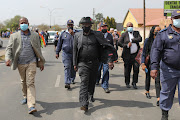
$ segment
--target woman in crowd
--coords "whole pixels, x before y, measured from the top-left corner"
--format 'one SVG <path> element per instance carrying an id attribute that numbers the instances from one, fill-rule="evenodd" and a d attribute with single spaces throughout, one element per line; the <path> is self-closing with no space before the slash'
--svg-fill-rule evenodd
<path id="1" fill-rule="evenodd" d="M 159 26 L 153 26 L 151 30 L 150 29 L 150 33 L 149 38 L 146 39 L 144 45 L 142 56 L 142 60 L 141 63 L 143 71 L 145 71 L 146 75 L 145 83 L 145 87 L 146 93 L 145 94 L 148 99 L 151 99 L 150 92 L 149 94 L 150 86 L 151 78 L 150 73 L 151 69 L 150 68 L 150 55 L 152 44 L 157 34 L 161 29 Z M 156 95 L 157 99 L 157 106 L 159 106 L 160 94 L 160 88 L 161 90 L 160 81 L 160 74 L 158 71 L 158 75 L 156 79 L 155 80 Z"/>

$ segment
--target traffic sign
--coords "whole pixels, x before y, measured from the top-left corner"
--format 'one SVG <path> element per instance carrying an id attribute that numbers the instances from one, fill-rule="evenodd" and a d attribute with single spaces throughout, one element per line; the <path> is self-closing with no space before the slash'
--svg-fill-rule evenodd
<path id="1" fill-rule="evenodd" d="M 180 9 L 180 1 L 164 1 L 164 16 L 171 16 L 171 13 L 175 10 L 176 10 Z"/>

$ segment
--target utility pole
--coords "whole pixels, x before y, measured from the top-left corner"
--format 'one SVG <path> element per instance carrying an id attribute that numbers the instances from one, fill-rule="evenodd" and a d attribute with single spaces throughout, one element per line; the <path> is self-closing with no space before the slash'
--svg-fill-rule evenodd
<path id="1" fill-rule="evenodd" d="M 143 0 L 144 2 L 144 42 L 145 40 L 146 35 L 145 37 L 146 34 L 146 11 L 145 0 Z"/>
<path id="2" fill-rule="evenodd" d="M 95 8 L 93 8 L 93 19 L 94 21 L 95 22 Z M 96 25 L 94 22 L 94 24 L 94 29 L 95 31 Z"/>

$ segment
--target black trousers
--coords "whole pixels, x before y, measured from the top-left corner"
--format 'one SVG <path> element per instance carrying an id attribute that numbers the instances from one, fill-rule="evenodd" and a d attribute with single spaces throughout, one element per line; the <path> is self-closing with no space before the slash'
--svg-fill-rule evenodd
<path id="1" fill-rule="evenodd" d="M 79 95 L 79 99 L 81 106 L 85 106 L 89 104 L 89 101 L 88 100 L 90 95 L 93 96 L 94 94 L 95 89 L 95 85 L 97 77 L 98 70 L 99 64 L 100 63 L 92 63 L 88 64 L 90 63 L 80 62 L 82 63 L 79 63 L 78 67 L 80 79 L 81 79 L 80 90 Z"/>
<path id="2" fill-rule="evenodd" d="M 159 98 L 160 96 L 161 85 L 160 84 L 160 71 L 158 71 L 157 79 L 156 77 L 155 80 L 155 85 L 156 93 L 156 97 Z M 149 65 L 147 65 L 148 73 L 146 73 L 145 87 L 145 90 L 148 91 L 150 90 L 150 86 L 151 80 L 150 71 L 151 71 L 149 67 Z"/>
<path id="3" fill-rule="evenodd" d="M 124 71 L 125 81 L 126 85 L 130 84 L 130 80 L 131 70 L 133 66 L 133 78 L 132 85 L 134 83 L 138 83 L 138 79 L 139 69 L 139 65 L 135 60 L 135 58 L 137 54 L 131 54 L 130 59 L 123 59 L 124 63 Z"/>

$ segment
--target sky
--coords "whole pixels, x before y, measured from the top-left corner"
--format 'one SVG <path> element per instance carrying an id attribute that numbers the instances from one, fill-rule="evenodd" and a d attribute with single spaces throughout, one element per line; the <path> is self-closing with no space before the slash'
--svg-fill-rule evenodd
<path id="1" fill-rule="evenodd" d="M 0 22 L 3 22 L 8 19 L 12 18 L 16 15 L 20 15 L 28 18 L 31 25 L 47 24 L 48 26 L 50 23 L 50 12 L 54 9 L 55 9 L 52 13 L 51 21 L 51 25 L 57 24 L 60 25 L 65 25 L 68 19 L 70 19 L 74 20 L 75 24 L 77 25 L 82 17 L 84 17 L 88 16 L 93 17 L 93 8 L 95 8 L 95 13 L 103 13 L 104 17 L 109 16 L 109 17 L 113 17 L 115 18 L 117 23 L 123 22 L 123 20 L 129 8 L 143 8 L 143 0 L 1 0 L 0 11 Z M 146 7 L 149 8 L 163 8 L 164 0 L 146 0 Z"/>

